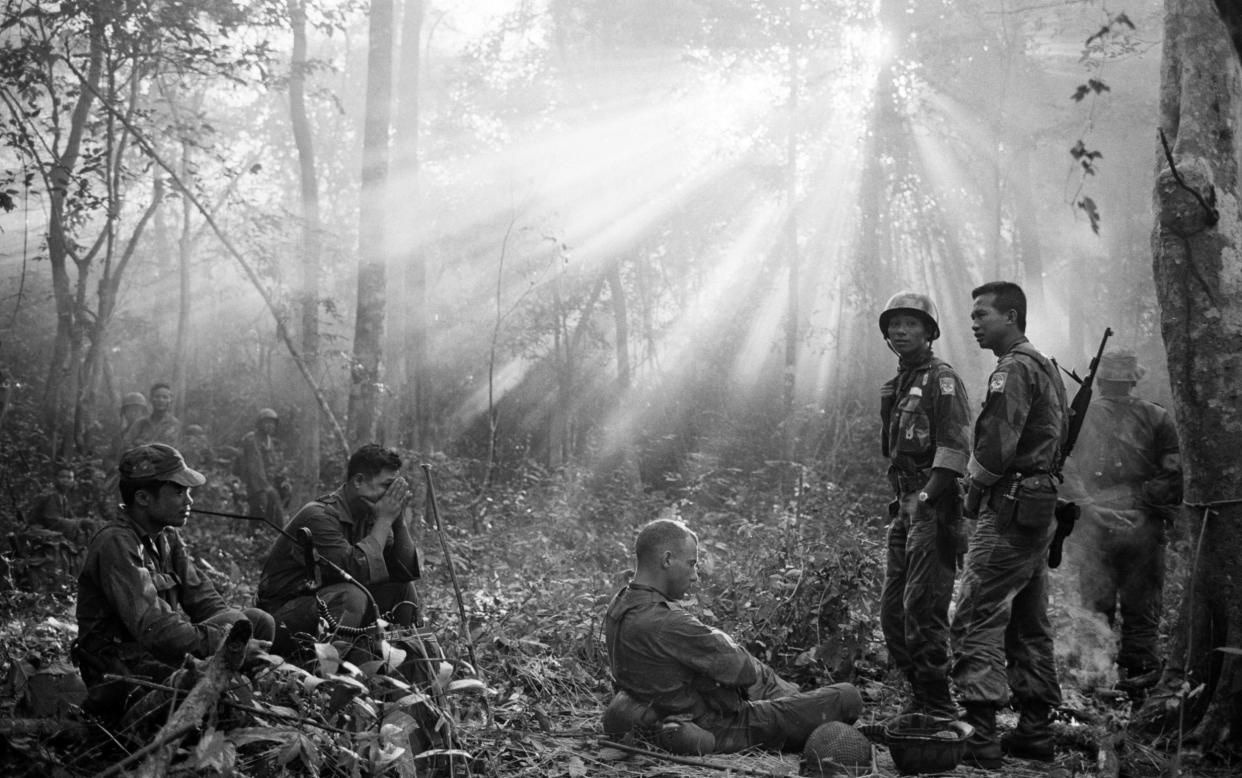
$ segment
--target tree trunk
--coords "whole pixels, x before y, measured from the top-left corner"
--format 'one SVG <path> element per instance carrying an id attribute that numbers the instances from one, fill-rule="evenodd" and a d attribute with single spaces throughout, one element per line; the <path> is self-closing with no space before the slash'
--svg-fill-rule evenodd
<path id="1" fill-rule="evenodd" d="M 76 393 L 75 375 L 81 350 L 81 326 L 77 319 L 79 308 L 69 276 L 68 265 L 73 260 L 67 221 L 66 204 L 72 184 L 71 177 L 78 161 L 96 93 L 100 86 L 105 45 L 103 23 L 97 14 L 93 20 L 84 86 L 80 91 L 66 132 L 64 145 L 59 151 L 49 173 L 49 211 L 47 241 L 57 319 L 57 327 L 43 399 L 44 412 L 54 451 L 73 439 L 71 410 Z"/>
<path id="2" fill-rule="evenodd" d="M 396 258 L 401 262 L 400 277 L 404 289 L 400 333 L 399 370 L 403 388 L 399 415 L 402 445 L 421 451 L 433 445 L 427 406 L 428 381 L 426 376 L 427 329 L 426 255 L 422 231 L 416 229 L 407 249 Z M 423 0 L 407 0 L 402 26 L 399 96 L 396 133 L 395 179 L 407 194 L 401 198 L 409 210 L 408 223 L 420 224 L 422 212 L 419 173 L 419 149 L 421 56 L 421 35 L 425 9 Z"/>
<path id="3" fill-rule="evenodd" d="M 185 196 L 180 199 L 182 208 L 181 231 L 178 242 L 178 277 L 179 297 L 172 377 L 172 385 L 175 407 L 181 408 L 185 405 L 186 367 L 188 356 L 188 336 L 190 305 L 190 265 L 193 252 L 193 205 Z M 190 181 L 190 143 L 186 140 L 182 140 L 182 176 L 185 181 Z"/>
<path id="4" fill-rule="evenodd" d="M 305 101 L 305 84 L 307 71 L 306 0 L 289 0 L 289 10 L 293 39 L 289 84 L 291 127 L 298 154 L 300 181 L 300 196 L 303 221 L 299 246 L 302 275 L 300 292 L 302 360 L 312 374 L 318 373 L 319 363 L 319 321 L 321 221 L 313 139 Z M 300 418 L 301 428 L 302 454 L 299 458 L 303 466 L 302 481 L 311 493 L 317 493 L 320 465 L 320 421 L 318 413 L 305 413 Z M 303 390 L 305 407 L 314 407 L 314 388 L 306 386 Z"/>
<path id="5" fill-rule="evenodd" d="M 788 267 L 786 320 L 784 350 L 783 411 L 785 422 L 785 457 L 793 459 L 796 447 L 798 425 L 794 423 L 794 406 L 796 391 L 800 326 L 799 295 L 800 277 L 800 261 L 798 239 L 797 204 L 798 172 L 797 115 L 799 104 L 799 86 L 800 70 L 798 66 L 800 22 L 798 17 L 799 3 L 795 0 L 789 4 L 789 38 L 787 48 L 787 76 L 789 80 L 787 100 L 787 121 L 785 181 L 786 195 L 785 250 Z"/>
<path id="6" fill-rule="evenodd" d="M 1158 220 L 1152 235 L 1153 266 L 1182 451 L 1195 560 L 1172 639 L 1169 667 L 1162 685 L 1167 689 L 1184 676 L 1191 686 L 1207 684 L 1200 698 L 1206 703 L 1187 718 L 1199 720 L 1192 737 L 1209 749 L 1225 740 L 1242 741 L 1242 709 L 1237 656 L 1217 649 L 1242 647 L 1242 462 L 1236 454 L 1242 429 L 1242 281 L 1242 219 L 1238 199 L 1240 153 L 1236 129 L 1242 121 L 1242 68 L 1226 27 L 1211 0 L 1167 0 L 1159 122 L 1171 148 L 1172 168 L 1160 149 L 1154 198 Z"/>
<path id="7" fill-rule="evenodd" d="M 391 122 L 394 0 L 373 0 L 370 9 L 366 109 L 364 129 L 359 222 L 359 265 L 349 415 L 351 438 L 358 443 L 375 442 L 379 429 L 382 353 L 385 322 L 387 240 L 385 227 L 387 208 L 386 190 L 389 156 L 389 133 Z"/>
<path id="8" fill-rule="evenodd" d="M 629 340 L 628 310 L 620 270 L 620 259 L 610 267 L 607 278 L 609 286 L 614 317 L 618 396 L 623 398 L 631 383 L 628 339 Z"/>

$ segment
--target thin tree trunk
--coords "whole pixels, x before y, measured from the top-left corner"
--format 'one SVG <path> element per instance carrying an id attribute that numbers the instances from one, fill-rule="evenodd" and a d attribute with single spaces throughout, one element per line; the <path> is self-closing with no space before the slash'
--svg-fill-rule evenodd
<path id="1" fill-rule="evenodd" d="M 394 0 L 373 0 L 370 9 L 366 112 L 364 129 L 359 218 L 359 266 L 349 414 L 349 424 L 353 438 L 362 443 L 376 440 L 379 427 L 382 357 L 385 322 L 387 237 L 386 228 L 386 190 L 389 162 L 389 134 L 391 122 Z"/>
<path id="2" fill-rule="evenodd" d="M 300 295 L 302 360 L 308 372 L 317 373 L 319 366 L 319 313 L 321 246 L 322 229 L 313 139 L 305 101 L 305 86 L 307 71 L 307 25 L 305 0 L 290 0 L 289 9 L 293 38 L 289 87 L 291 126 L 298 154 L 302 219 L 299 247 L 302 274 Z M 303 465 L 302 482 L 310 492 L 315 492 L 318 486 L 320 465 L 320 420 L 318 414 L 305 414 L 300 418 L 301 427 L 302 455 L 300 459 Z M 313 391 L 308 385 L 304 392 L 313 402 Z"/>
<path id="3" fill-rule="evenodd" d="M 188 334 L 190 311 L 190 265 L 193 252 L 193 226 L 192 222 L 193 206 L 189 199 L 181 198 L 182 222 L 180 235 L 178 241 L 178 275 L 179 303 L 175 341 L 172 377 L 172 388 L 176 407 L 183 407 L 185 400 L 186 374 L 186 364 L 188 357 Z M 191 162 L 189 142 L 182 141 L 182 176 L 187 180 Z"/>

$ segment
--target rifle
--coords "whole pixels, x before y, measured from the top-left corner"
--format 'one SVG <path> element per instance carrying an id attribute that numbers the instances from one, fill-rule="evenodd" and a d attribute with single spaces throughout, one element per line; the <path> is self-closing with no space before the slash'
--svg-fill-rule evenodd
<path id="1" fill-rule="evenodd" d="M 1106 327 L 1096 355 L 1090 362 L 1087 374 L 1084 378 L 1080 378 L 1072 371 L 1064 371 L 1078 383 L 1079 387 L 1071 403 L 1068 431 L 1065 443 L 1061 450 L 1055 471 L 1059 475 L 1072 451 L 1080 432 L 1093 395 L 1093 386 L 1107 341 L 1113 334 L 1111 328 Z M 1058 502 L 1055 510 L 1056 528 L 1049 550 L 1048 565 L 1052 569 L 1058 568 L 1062 560 L 1064 540 L 1070 535 L 1081 513 L 1080 507 L 1074 502 Z"/>

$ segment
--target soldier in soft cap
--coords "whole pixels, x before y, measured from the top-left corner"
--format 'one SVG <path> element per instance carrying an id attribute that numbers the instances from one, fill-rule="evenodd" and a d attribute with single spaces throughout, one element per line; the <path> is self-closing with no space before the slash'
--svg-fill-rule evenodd
<path id="1" fill-rule="evenodd" d="M 1086 414 L 1068 479 L 1083 507 L 1082 520 L 1067 542 L 1070 563 L 1078 570 L 1083 606 L 1104 616 L 1114 626 L 1120 617 L 1119 687 L 1137 693 L 1157 682 L 1162 663 L 1157 644 L 1163 592 L 1167 538 L 1182 497 L 1182 476 L 1178 435 L 1171 414 L 1158 404 L 1131 395 L 1134 388 L 1147 372 L 1130 349 L 1115 349 L 1102 355 L 1097 374 L 1099 392 Z"/>
<path id="2" fill-rule="evenodd" d="M 256 608 L 237 609 L 229 606 L 206 577 L 199 572 L 177 529 L 185 525 L 193 502 L 190 489 L 204 485 L 206 477 L 187 466 L 177 449 L 163 444 L 148 444 L 126 451 L 118 468 L 122 510 L 117 520 L 97 532 L 90 542 L 78 584 L 77 619 L 80 633 L 72 652 L 91 694 L 84 709 L 107 718 L 119 715 L 130 690 L 128 683 L 105 681 L 104 674 L 131 676 L 162 683 L 189 655 L 205 659 L 220 647 L 234 622 L 243 619 L 251 620 L 254 641 L 270 641 L 275 631 L 272 616 Z M 251 648 L 258 650 L 264 644 L 255 642 Z"/>

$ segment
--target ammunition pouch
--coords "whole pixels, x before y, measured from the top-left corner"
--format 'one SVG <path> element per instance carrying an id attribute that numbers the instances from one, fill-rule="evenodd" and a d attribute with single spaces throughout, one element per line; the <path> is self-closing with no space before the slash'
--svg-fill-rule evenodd
<path id="1" fill-rule="evenodd" d="M 991 505 L 997 516 L 997 527 L 1002 530 L 1013 524 L 1024 530 L 1041 530 L 1047 528 L 1053 520 L 1057 501 L 1057 489 L 1051 475 L 1038 474 L 1001 482 L 1008 485 L 1000 489 L 1000 484 L 993 487 Z"/>

